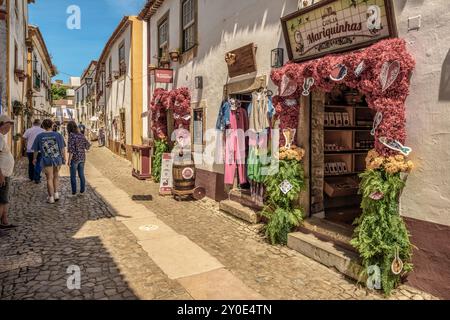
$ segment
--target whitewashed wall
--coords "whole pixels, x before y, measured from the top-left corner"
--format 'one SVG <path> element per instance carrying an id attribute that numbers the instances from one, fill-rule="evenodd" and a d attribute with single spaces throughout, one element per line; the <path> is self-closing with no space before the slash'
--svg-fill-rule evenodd
<path id="1" fill-rule="evenodd" d="M 6 71 L 7 67 L 7 27 L 6 20 L 0 20 L 0 88 L 1 104 L 3 107 L 3 111 L 8 103 L 7 100 L 6 89 L 7 91 L 7 75 Z M 6 11 L 6 3 L 4 0 L 0 7 L 0 9 Z"/>
<path id="2" fill-rule="evenodd" d="M 449 226 L 450 222 L 450 27 L 448 23 L 450 19 L 450 0 L 417 1 L 395 0 L 396 7 L 397 23 L 400 37 L 406 39 L 410 51 L 416 59 L 417 65 L 412 78 L 411 93 L 407 102 L 407 118 L 408 146 L 413 147 L 412 160 L 416 163 L 416 168 L 410 176 L 402 200 L 402 214 L 417 219 Z M 408 31 L 408 18 L 422 15 L 422 25 L 420 30 Z"/>
<path id="3" fill-rule="evenodd" d="M 19 0 L 19 8 L 18 15 L 15 14 L 14 1 L 9 1 L 10 7 L 10 22 L 9 39 L 10 43 L 9 50 L 9 55 L 10 59 L 9 64 L 10 94 L 10 103 L 16 100 L 25 103 L 26 99 L 26 82 L 15 81 L 14 76 L 14 42 L 17 42 L 18 54 L 18 67 L 26 72 L 27 68 L 27 50 L 25 42 L 27 35 L 28 7 L 26 0 Z"/>
<path id="4" fill-rule="evenodd" d="M 46 91 L 51 87 L 51 73 L 50 66 L 47 65 L 45 55 L 43 50 L 40 45 L 39 41 L 34 37 L 33 45 L 34 49 L 33 48 L 32 58 L 34 61 L 34 53 L 36 56 L 38 66 L 36 71 L 42 76 L 41 67 L 45 71 L 48 76 L 48 84 L 49 88 L 46 87 L 43 82 L 45 80 L 41 77 L 41 85 L 39 89 L 37 89 L 33 86 L 34 84 L 34 77 L 32 73 L 32 84 L 34 92 L 33 96 L 33 100 L 32 104 L 34 108 L 50 113 L 51 111 L 51 101 Z M 31 64 L 34 65 L 34 63 Z"/>
<path id="5" fill-rule="evenodd" d="M 112 57 L 112 71 L 119 71 L 119 52 L 118 54 L 119 47 L 123 40 L 125 40 L 125 57 L 127 65 L 127 74 L 116 80 L 112 75 L 112 84 L 110 88 L 106 88 L 106 109 L 107 115 L 110 119 L 111 113 L 113 118 L 120 115 L 120 109 L 125 107 L 126 123 L 126 144 L 132 144 L 131 107 L 131 30 L 131 26 L 128 26 L 126 30 L 115 42 L 111 47 L 105 61 L 106 75 L 107 80 L 109 76 L 108 66 L 110 57 Z"/>
<path id="6" fill-rule="evenodd" d="M 214 128 L 223 96 L 223 89 L 228 80 L 228 70 L 224 59 L 227 52 L 252 43 L 258 46 L 256 55 L 258 72 L 256 76 L 266 75 L 269 79 L 271 68 L 271 50 L 278 47 L 284 47 L 284 43 L 280 18 L 285 15 L 294 12 L 297 7 L 297 0 L 276 1 L 268 0 L 230 0 L 226 1 L 218 0 L 198 0 L 198 55 L 194 60 L 183 65 L 176 63 L 172 66 L 178 70 L 175 87 L 185 86 L 191 89 L 194 103 L 205 100 L 207 104 L 206 117 L 206 128 Z M 157 54 L 157 23 L 170 9 L 169 34 L 169 49 L 180 48 L 180 0 L 170 0 L 165 2 L 151 19 L 151 47 L 152 57 Z M 195 76 L 203 76 L 204 88 L 200 91 L 194 89 L 194 80 Z M 223 172 L 223 168 L 219 167 L 212 168 L 206 165 L 201 167 L 208 170 Z M 152 64 L 157 64 L 157 59 L 153 57 Z M 245 78 L 240 77 L 232 80 L 234 82 Z M 269 85 L 273 87 L 270 80 Z"/>

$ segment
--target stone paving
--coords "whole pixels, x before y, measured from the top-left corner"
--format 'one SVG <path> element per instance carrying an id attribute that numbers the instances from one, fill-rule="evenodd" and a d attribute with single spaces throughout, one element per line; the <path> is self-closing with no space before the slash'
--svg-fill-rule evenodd
<path id="1" fill-rule="evenodd" d="M 117 213 L 110 208 L 102 197 L 89 186 L 85 197 L 69 198 L 69 181 L 67 177 L 62 178 L 63 198 L 57 205 L 45 204 L 45 185 L 33 185 L 23 178 L 25 171 L 25 161 L 18 165 L 12 187 L 13 200 L 10 213 L 11 220 L 21 226 L 17 231 L 10 231 L 0 238 L 0 299 L 193 299 L 184 286 L 193 280 L 171 280 L 149 256 L 133 233 L 124 224 L 114 217 Z M 269 245 L 260 233 L 261 225 L 252 226 L 220 212 L 217 203 L 208 199 L 197 202 L 177 202 L 170 197 L 159 197 L 157 184 L 139 181 L 131 177 L 131 166 L 129 162 L 112 154 L 108 149 L 95 147 L 88 155 L 88 165 L 96 168 L 111 184 L 111 188 L 126 192 L 129 196 L 142 195 L 152 195 L 153 200 L 140 202 L 176 233 L 187 238 L 221 263 L 231 275 L 259 295 L 267 299 L 384 299 L 381 295 L 368 291 L 336 272 L 288 248 Z M 406 287 L 402 287 L 389 299 L 414 300 L 434 299 L 431 295 Z M 66 283 L 68 277 L 67 268 L 72 265 L 80 266 L 82 273 L 81 290 L 68 290 Z"/>

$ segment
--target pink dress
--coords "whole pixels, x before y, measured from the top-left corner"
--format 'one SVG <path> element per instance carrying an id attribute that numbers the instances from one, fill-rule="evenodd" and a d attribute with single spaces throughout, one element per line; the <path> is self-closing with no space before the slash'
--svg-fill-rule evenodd
<path id="1" fill-rule="evenodd" d="M 248 123 L 249 121 L 247 111 L 243 108 L 239 108 L 235 111 L 230 111 L 230 128 L 226 130 L 225 171 L 225 184 L 229 185 L 233 185 L 236 171 L 236 168 L 238 171 L 240 184 L 244 184 L 247 183 L 246 161 L 246 138 L 245 134 L 248 129 Z"/>

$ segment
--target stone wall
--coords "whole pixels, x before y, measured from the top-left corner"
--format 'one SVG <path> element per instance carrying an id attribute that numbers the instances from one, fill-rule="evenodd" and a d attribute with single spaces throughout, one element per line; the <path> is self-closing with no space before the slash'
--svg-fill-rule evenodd
<path id="1" fill-rule="evenodd" d="M 318 213 L 324 211 L 324 195 L 323 193 L 324 177 L 324 112 L 325 94 L 320 92 L 313 92 L 312 97 L 311 122 L 312 131 L 311 134 L 311 172 L 311 190 L 312 202 L 311 207 L 312 213 Z"/>

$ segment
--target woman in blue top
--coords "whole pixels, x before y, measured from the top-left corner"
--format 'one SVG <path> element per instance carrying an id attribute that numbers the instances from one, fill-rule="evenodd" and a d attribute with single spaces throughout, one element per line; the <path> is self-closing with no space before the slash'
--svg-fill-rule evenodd
<path id="1" fill-rule="evenodd" d="M 57 132 L 52 132 L 53 124 L 53 120 L 47 119 L 43 121 L 42 126 L 45 131 L 37 136 L 33 145 L 34 157 L 33 163 L 36 165 L 38 154 L 41 153 L 41 160 L 47 180 L 48 197 L 47 200 L 48 203 L 54 203 L 60 199 L 60 195 L 58 191 L 59 185 L 59 171 L 62 165 L 66 162 L 65 153 L 65 143 L 61 134 Z"/>
<path id="2" fill-rule="evenodd" d="M 76 195 L 77 191 L 77 171 L 80 181 L 80 194 L 83 195 L 85 191 L 85 187 L 86 183 L 84 172 L 84 168 L 86 157 L 86 150 L 89 150 L 90 144 L 87 140 L 85 136 L 81 133 L 79 128 L 74 121 L 68 123 L 67 129 L 69 134 L 68 143 L 68 147 L 69 159 L 68 164 L 70 168 L 71 183 L 72 195 Z"/>

